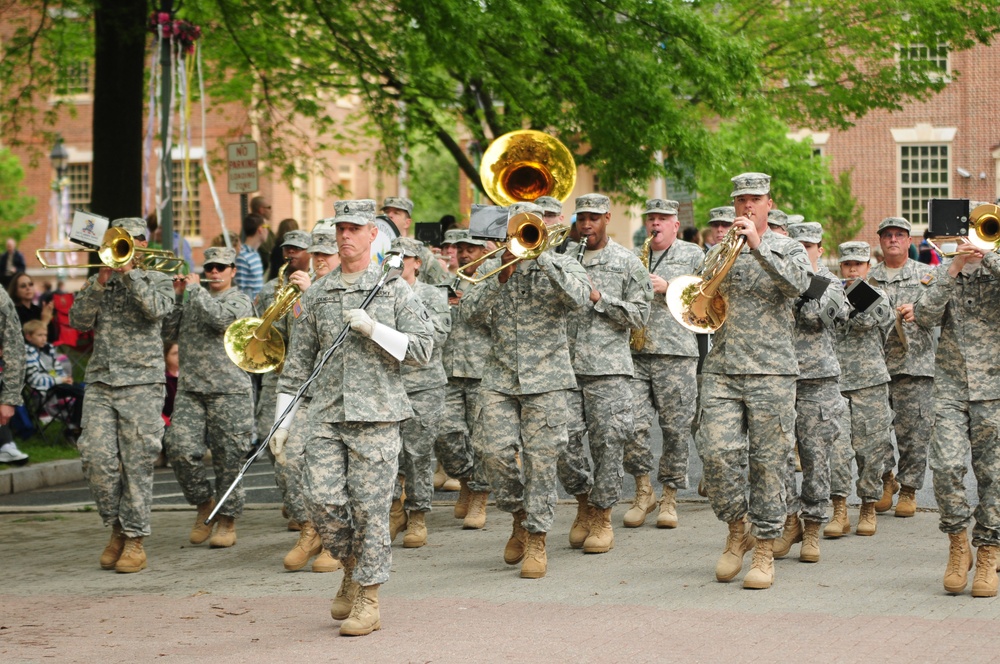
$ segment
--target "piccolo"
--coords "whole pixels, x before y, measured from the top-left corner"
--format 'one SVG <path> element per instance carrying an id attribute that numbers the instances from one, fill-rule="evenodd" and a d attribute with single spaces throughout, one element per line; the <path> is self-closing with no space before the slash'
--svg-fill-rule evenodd
<path id="1" fill-rule="evenodd" d="M 201 278 L 199 283 L 204 284 L 221 283 L 225 280 L 219 279 Z M 177 275 L 173 277 L 173 281 L 177 282 L 186 280 L 186 275 Z"/>

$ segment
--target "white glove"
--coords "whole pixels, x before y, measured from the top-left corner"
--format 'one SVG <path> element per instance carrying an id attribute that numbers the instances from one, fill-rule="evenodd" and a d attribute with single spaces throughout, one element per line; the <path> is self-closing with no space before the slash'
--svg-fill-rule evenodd
<path id="1" fill-rule="evenodd" d="M 364 309 L 352 309 L 344 313 L 344 322 L 350 325 L 351 329 L 370 339 L 375 329 L 375 322 Z"/>
<path id="2" fill-rule="evenodd" d="M 284 450 L 285 444 L 289 436 L 289 430 L 278 428 L 269 441 L 269 448 L 275 458 L 277 465 L 285 466 L 287 459 Z"/>

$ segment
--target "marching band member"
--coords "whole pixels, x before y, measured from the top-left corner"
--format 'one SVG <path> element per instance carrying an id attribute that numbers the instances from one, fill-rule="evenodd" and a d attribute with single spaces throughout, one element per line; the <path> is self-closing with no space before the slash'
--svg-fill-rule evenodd
<path id="1" fill-rule="evenodd" d="M 412 222 L 412 214 L 414 207 L 413 201 L 405 197 L 385 197 L 382 208 L 383 214 L 391 220 L 399 231 L 402 237 L 408 237 Z M 421 243 L 421 260 L 423 265 L 420 281 L 434 285 L 449 283 L 452 277 L 449 273 L 437 260 L 429 248 Z"/>

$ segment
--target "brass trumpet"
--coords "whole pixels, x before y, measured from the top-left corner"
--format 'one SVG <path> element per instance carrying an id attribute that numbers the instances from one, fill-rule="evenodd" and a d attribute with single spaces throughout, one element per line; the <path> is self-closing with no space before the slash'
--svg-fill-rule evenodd
<path id="1" fill-rule="evenodd" d="M 959 251 L 945 252 L 934 242 L 956 241 L 960 247 L 962 243 L 968 243 L 985 252 L 996 251 L 1000 248 L 1000 206 L 993 204 L 985 204 L 977 206 L 970 214 L 968 226 L 969 230 L 968 235 L 946 237 L 928 238 L 928 243 L 944 257 L 954 257 Z"/>
<path id="2" fill-rule="evenodd" d="M 509 219 L 507 232 L 508 242 L 462 267 L 477 266 L 496 254 L 509 250 L 516 258 L 481 276 L 467 276 L 461 269 L 457 276 L 471 283 L 477 284 L 522 260 L 534 260 L 543 252 L 562 243 L 569 234 L 570 227 L 564 224 L 546 225 L 540 216 L 532 213 L 520 213 Z"/>
<path id="3" fill-rule="evenodd" d="M 93 268 L 108 267 L 114 269 L 120 268 L 137 259 L 137 267 L 148 270 L 168 272 L 176 272 L 184 266 L 184 260 L 167 250 L 136 247 L 133 239 L 122 227 L 111 227 L 105 232 L 100 246 L 96 251 L 101 262 L 73 265 L 62 265 L 50 263 L 43 258 L 43 254 L 62 253 L 90 253 L 85 249 L 53 248 L 36 249 L 36 257 L 43 268 Z"/>

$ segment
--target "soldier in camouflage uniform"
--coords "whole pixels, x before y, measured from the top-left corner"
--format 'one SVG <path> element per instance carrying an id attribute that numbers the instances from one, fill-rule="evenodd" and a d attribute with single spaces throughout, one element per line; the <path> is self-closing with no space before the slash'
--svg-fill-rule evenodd
<path id="1" fill-rule="evenodd" d="M 725 322 L 714 335 L 713 346 L 704 362 L 700 413 L 695 442 L 705 467 L 705 486 L 717 518 L 728 523 L 729 531 L 725 549 L 716 566 L 717 581 L 730 581 L 741 571 L 744 553 L 755 547 L 752 565 L 744 580 L 744 588 L 769 588 L 773 581 L 772 543 L 781 533 L 785 518 L 783 467 L 793 449 L 795 384 L 798 368 L 794 350 L 794 302 L 809 286 L 811 268 L 802 244 L 767 229 L 767 212 L 772 206 L 768 174 L 745 173 L 733 178 L 736 215 L 732 231 L 747 242 L 717 291 L 729 305 Z M 749 458 L 748 474 L 744 480 L 743 465 Z M 753 532 L 745 530 L 748 513 Z"/>
<path id="2" fill-rule="evenodd" d="M 811 222 L 788 224 L 788 235 L 802 244 L 809 258 L 814 276 L 828 280 L 829 284 L 819 298 L 803 295 L 796 303 L 795 348 L 799 371 L 796 387 L 796 438 L 801 460 L 802 474 L 802 491 L 797 490 L 795 456 L 788 457 L 785 475 L 787 513 L 783 534 L 774 544 L 773 553 L 777 559 L 786 555 L 793 543 L 802 542 L 798 560 L 805 562 L 818 562 L 820 557 L 819 542 L 820 526 L 828 520 L 827 512 L 830 502 L 830 454 L 840 432 L 839 421 L 843 407 L 839 384 L 840 366 L 836 355 L 834 326 L 838 321 L 845 322 L 849 312 L 841 281 L 821 263 L 823 230 L 821 223 Z"/>
<path id="3" fill-rule="evenodd" d="M 408 237 L 412 222 L 413 202 L 409 198 L 401 197 L 385 197 L 383 204 L 382 211 L 396 226 L 402 237 Z M 434 285 L 446 284 L 451 282 L 453 277 L 441 264 L 427 246 L 421 243 L 420 258 L 423 266 L 421 270 L 420 281 Z"/>
<path id="4" fill-rule="evenodd" d="M 650 198 L 643 213 L 646 231 L 650 237 L 648 267 L 654 295 L 641 349 L 631 348 L 635 373 L 631 385 L 635 410 L 635 435 L 625 442 L 624 470 L 636 478 L 636 494 L 633 504 L 624 517 L 625 527 L 640 527 L 658 503 L 648 474 L 653 470 L 650 430 L 656 415 L 663 438 L 663 451 L 659 461 L 657 479 L 663 487 L 656 527 L 673 528 L 677 527 L 676 491 L 688 487 L 688 458 L 693 439 L 692 433 L 698 387 L 696 373 L 699 353 L 695 335 L 678 323 L 670 313 L 664 296 L 671 277 L 696 273 L 704 256 L 700 246 L 678 239 L 677 201 Z"/>
<path id="5" fill-rule="evenodd" d="M 577 387 L 570 358 L 566 331 L 567 311 L 586 306 L 591 288 L 585 269 L 572 256 L 547 249 L 532 261 L 520 261 L 481 282 L 463 295 L 462 317 L 467 323 L 490 328 L 492 344 L 486 359 L 475 427 L 483 443 L 484 466 L 499 509 L 513 514 L 513 531 L 504 551 L 504 562 L 512 565 L 522 561 L 522 578 L 541 578 L 546 572 L 545 536 L 553 524 L 556 499 L 557 459 L 568 443 L 566 391 Z M 542 208 L 532 204 L 517 204 L 511 208 L 511 216 L 524 212 L 541 216 Z M 494 259 L 480 269 L 483 275 L 499 265 Z M 503 264 L 515 259 L 509 250 L 502 253 Z M 519 450 L 524 470 L 524 481 L 516 460 Z"/>
<path id="6" fill-rule="evenodd" d="M 331 356 L 308 391 L 310 400 L 304 461 L 307 509 L 325 545 L 344 566 L 344 579 L 331 607 L 331 617 L 342 622 L 340 634 L 363 635 L 380 628 L 378 586 L 388 580 L 391 561 L 389 514 L 400 449 L 399 422 L 413 416 L 400 374 L 401 361 L 420 365 L 429 361 L 434 343 L 430 319 L 421 302 L 405 282 L 397 278 L 387 282 L 365 311 L 358 307 L 382 276 L 382 269 L 371 261 L 371 244 L 378 233 L 373 214 L 367 211 L 354 212 L 354 201 L 347 201 L 336 219 L 337 244 L 342 264 L 305 291 L 283 371 L 279 377 L 276 416 L 280 415 L 293 403 L 293 396 L 310 375 L 319 357 L 333 344 L 346 322 L 351 329 L 340 348 Z M 294 411 L 282 419 L 270 445 L 277 455 L 287 439 Z"/>
<path id="7" fill-rule="evenodd" d="M 851 458 L 855 458 L 858 468 L 857 493 L 862 502 L 856 534 L 864 536 L 874 535 L 877 527 L 875 503 L 882 494 L 882 468 L 891 451 L 890 434 L 893 414 L 888 401 L 889 376 L 885 364 L 884 348 L 886 335 L 894 320 L 891 304 L 881 290 L 875 289 L 884 298 L 865 313 L 853 308 L 847 320 L 837 325 L 837 355 L 841 366 L 840 388 L 848 407 L 842 416 L 841 432 L 831 457 L 831 492 L 835 514 L 823 532 L 826 537 L 838 537 L 851 531 L 846 511 L 846 497 L 850 494 Z M 855 279 L 867 279 L 870 262 L 870 246 L 864 242 L 847 242 L 839 246 L 841 276 L 850 282 Z"/>
<path id="8" fill-rule="evenodd" d="M 569 536 L 571 548 L 584 548 L 584 553 L 605 553 L 615 546 L 610 510 L 621 498 L 624 445 L 635 436 L 631 384 L 634 371 L 628 344 L 630 329 L 643 327 L 648 320 L 653 291 L 648 272 L 634 254 L 607 236 L 607 225 L 610 220 L 610 199 L 605 195 L 589 194 L 576 198 L 576 225 L 581 241 L 586 244 L 582 260 L 591 284 L 589 304 L 569 316 L 567 330 L 572 361 L 579 388 L 568 393 L 570 413 L 568 446 L 560 456 L 558 467 L 559 478 L 566 490 L 578 498 L 578 515 Z M 581 441 L 586 432 L 594 464 L 593 475 Z M 571 244 L 568 253 L 577 257 L 579 244 Z"/>
<path id="9" fill-rule="evenodd" d="M 899 489 L 899 499 L 895 512 L 896 517 L 912 517 L 916 509 L 915 492 L 923 487 L 933 420 L 932 408 L 934 365 L 933 330 L 916 324 L 913 319 L 913 305 L 925 290 L 920 281 L 927 271 L 926 265 L 909 258 L 911 223 L 903 217 L 888 217 L 879 224 L 878 232 L 885 261 L 874 266 L 870 276 L 884 290 L 896 309 L 897 323 L 890 331 L 886 343 L 886 363 L 890 378 L 890 403 L 895 414 L 894 425 L 898 450 L 898 474 L 895 478 L 892 472 L 895 462 L 890 448 L 883 477 L 883 496 L 876 504 L 877 513 L 891 508 L 893 494 Z"/>
<path id="10" fill-rule="evenodd" d="M 456 279 L 449 297 L 452 320 L 451 332 L 444 346 L 442 360 L 448 380 L 441 426 L 434 450 L 448 475 L 459 480 L 461 488 L 454 510 L 454 518 L 462 518 L 464 529 L 479 529 L 485 526 L 486 504 L 490 488 L 482 464 L 481 446 L 475 426 L 476 407 L 486 356 L 490 342 L 490 331 L 485 327 L 471 325 L 463 320 L 460 311 L 463 306 L 463 294 L 471 287 L 467 281 Z M 479 258 L 487 252 L 487 242 L 473 238 L 467 229 L 451 229 L 444 235 L 455 244 L 460 268 Z M 476 266 L 471 266 L 466 276 L 473 276 Z"/>
<path id="11" fill-rule="evenodd" d="M 16 407 L 23 404 L 22 392 L 25 378 L 26 350 L 22 328 L 15 306 L 5 289 L 0 299 L 0 372 L 0 426 L 6 426 L 14 416 Z M 10 462 L 27 463 L 28 455 L 19 452 L 12 441 L 7 444 L 13 446 L 13 452 L 18 452 Z"/>
<path id="12" fill-rule="evenodd" d="M 433 476 L 432 453 L 443 413 L 447 380 L 442 361 L 442 348 L 451 330 L 451 314 L 445 289 L 416 281 L 422 266 L 420 255 L 424 243 L 414 239 L 402 237 L 392 240 L 392 251 L 403 256 L 403 278 L 423 304 L 432 322 L 434 349 L 430 361 L 420 367 L 404 365 L 401 369 L 404 384 L 414 415 L 400 424 L 402 447 L 400 462 L 401 474 L 407 478 L 407 493 L 403 504 L 406 522 L 403 544 L 404 548 L 419 548 L 427 543 L 425 513 L 430 511 L 433 494 Z M 400 500 L 402 492 L 402 482 L 396 482 L 393 495 L 394 501 Z"/>
<path id="13" fill-rule="evenodd" d="M 160 322 L 172 311 L 174 298 L 170 277 L 162 272 L 140 270 L 130 263 L 116 269 L 101 268 L 78 293 L 69 314 L 71 327 L 81 331 L 94 330 L 94 347 L 85 378 L 87 386 L 83 409 L 82 430 L 78 446 L 90 489 L 104 524 L 112 527 L 111 540 L 100 558 L 101 567 L 124 573 L 138 572 L 147 565 L 142 538 L 149 536 L 154 464 L 160 451 L 164 425 L 161 413 L 165 392 L 165 374 Z M 141 218 L 116 219 L 111 225 L 125 229 L 138 247 L 146 246 L 146 224 Z"/>
<path id="14" fill-rule="evenodd" d="M 948 593 L 963 593 L 972 561 L 967 532 L 974 517 L 972 545 L 978 547 L 972 590 L 973 597 L 991 597 L 997 595 L 998 581 L 996 570 L 1000 531 L 1000 389 L 997 349 L 1000 336 L 997 314 L 1000 309 L 1000 255 L 962 243 L 955 259 L 936 268 L 921 281 L 928 288 L 914 305 L 915 323 L 928 328 L 941 325 L 941 334 L 936 353 L 934 432 L 929 454 L 935 496 L 940 512 L 940 528 L 950 539 L 949 558 L 944 578 L 944 587 Z M 969 453 L 978 488 L 978 503 L 973 512 L 966 496 L 967 457 Z"/>
<path id="15" fill-rule="evenodd" d="M 212 535 L 212 524 L 205 523 L 222 492 L 232 484 L 252 443 L 253 401 L 250 376 L 227 358 L 224 336 L 229 325 L 239 319 L 251 316 L 253 311 L 249 296 L 232 286 L 236 257 L 235 251 L 224 246 L 205 249 L 204 274 L 209 281 L 207 289 L 201 286 L 199 275 L 195 273 L 174 279 L 176 300 L 173 312 L 164 320 L 162 334 L 164 341 L 178 344 L 181 370 L 171 425 L 164 440 L 164 451 L 187 501 L 198 508 L 195 524 L 190 534 L 191 544 L 200 544 L 209 539 L 211 548 L 231 547 L 236 543 L 235 520 L 241 516 L 245 497 L 243 486 L 238 486 L 220 511 Z M 210 450 L 215 478 L 215 486 L 208 480 L 203 458 L 206 452 Z"/>

